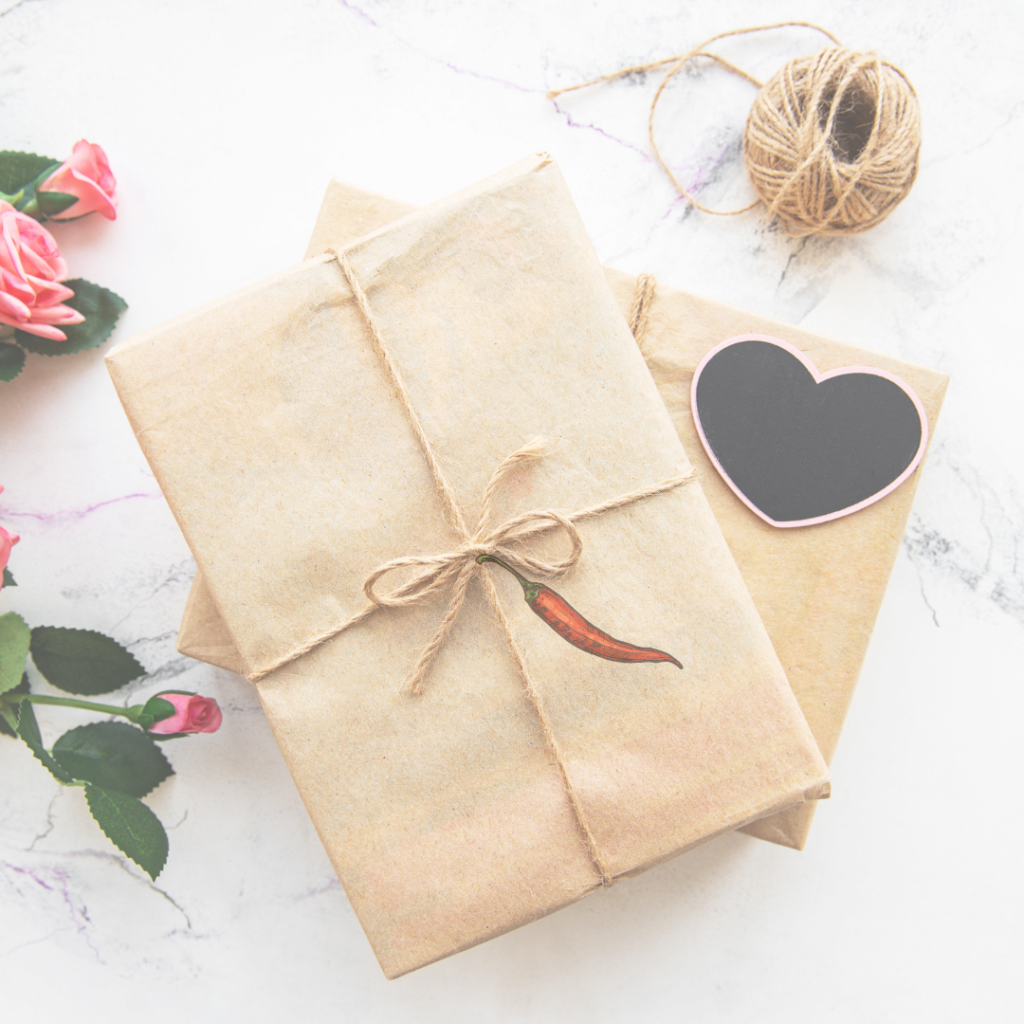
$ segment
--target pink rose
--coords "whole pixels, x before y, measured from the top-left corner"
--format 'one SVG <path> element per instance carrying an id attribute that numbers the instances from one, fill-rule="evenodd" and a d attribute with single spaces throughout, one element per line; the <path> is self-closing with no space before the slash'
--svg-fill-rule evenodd
<path id="1" fill-rule="evenodd" d="M 211 733 L 218 730 L 222 721 L 222 713 L 215 699 L 187 694 L 165 692 L 155 695 L 175 706 L 175 714 L 152 725 L 148 731 L 156 734 L 167 735 L 181 733 Z"/>
<path id="2" fill-rule="evenodd" d="M 0 574 L 7 565 L 12 547 L 20 540 L 18 535 L 9 533 L 6 529 L 0 526 Z M 4 490 L 0 485 L 0 493 Z"/>
<path id="3" fill-rule="evenodd" d="M 83 139 L 74 144 L 72 155 L 37 188 L 37 192 L 58 192 L 76 196 L 78 201 L 60 213 L 50 218 L 54 220 L 66 220 L 81 217 L 97 211 L 110 220 L 116 219 L 115 202 L 115 192 L 116 182 L 102 148 Z"/>
<path id="4" fill-rule="evenodd" d="M 4 201 L 0 201 L 0 323 L 55 341 L 66 341 L 66 335 L 57 325 L 77 324 L 85 320 L 81 313 L 61 303 L 75 294 L 72 290 L 58 283 L 67 276 L 68 270 L 52 236 L 35 220 Z"/>

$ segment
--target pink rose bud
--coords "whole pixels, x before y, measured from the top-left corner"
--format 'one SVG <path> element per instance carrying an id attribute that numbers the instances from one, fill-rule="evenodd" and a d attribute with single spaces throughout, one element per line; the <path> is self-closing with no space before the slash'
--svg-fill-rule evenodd
<path id="1" fill-rule="evenodd" d="M 152 725 L 148 731 L 155 734 L 166 735 L 182 733 L 211 733 L 218 730 L 222 721 L 222 713 L 215 699 L 194 695 L 164 692 L 154 695 L 172 704 L 175 709 L 175 714 Z"/>
<path id="2" fill-rule="evenodd" d="M 7 565 L 12 547 L 20 540 L 18 535 L 9 533 L 6 529 L 0 526 L 0 574 Z M 4 490 L 0 485 L 0 494 Z"/>
<path id="3" fill-rule="evenodd" d="M 4 201 L 0 201 L 0 323 L 55 341 L 65 341 L 66 335 L 59 326 L 81 323 L 84 319 L 81 313 L 62 303 L 75 293 L 58 282 L 67 276 L 67 267 L 52 236 L 36 221 Z"/>
<path id="4" fill-rule="evenodd" d="M 97 211 L 110 220 L 116 219 L 115 179 L 111 172 L 106 156 L 102 148 L 83 139 L 74 145 L 72 155 L 37 188 L 37 192 L 57 192 L 76 196 L 78 201 L 60 213 L 49 218 L 55 220 L 66 220 L 81 217 Z"/>

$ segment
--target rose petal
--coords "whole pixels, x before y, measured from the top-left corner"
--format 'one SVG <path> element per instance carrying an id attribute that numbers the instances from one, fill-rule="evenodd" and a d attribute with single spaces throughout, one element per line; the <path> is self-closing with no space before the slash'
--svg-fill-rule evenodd
<path id="1" fill-rule="evenodd" d="M 103 191 L 113 199 L 116 182 L 111 170 L 104 150 L 97 144 L 91 144 L 83 139 L 75 143 L 69 162 L 74 169 L 95 181 Z"/>
<path id="2" fill-rule="evenodd" d="M 40 308 L 62 302 L 74 296 L 74 291 L 61 283 L 52 281 L 44 281 L 37 278 L 29 277 L 28 280 L 36 296 L 35 304 Z"/>
<path id="3" fill-rule="evenodd" d="M 0 291 L 0 317 L 8 318 L 4 322 L 15 326 L 26 320 L 31 316 L 32 310 L 22 301 L 10 294 Z"/>
<path id="4" fill-rule="evenodd" d="M 59 324 L 65 326 L 83 322 L 85 318 L 81 313 L 65 305 L 56 304 L 50 306 L 33 309 L 32 322 L 42 324 Z"/>
<path id="5" fill-rule="evenodd" d="M 21 249 L 19 228 L 17 218 L 9 213 L 6 213 L 0 217 L 0 233 L 8 260 L 9 269 L 20 277 L 25 277 L 21 259 Z"/>
<path id="6" fill-rule="evenodd" d="M 15 323 L 11 323 L 2 316 L 0 316 L 0 322 L 4 322 L 21 330 L 28 333 L 55 341 L 66 341 L 67 337 L 65 333 L 57 328 L 46 324 L 39 324 L 34 321 L 35 320 Z"/>
<path id="7" fill-rule="evenodd" d="M 27 305 L 34 303 L 35 291 L 29 279 L 19 278 L 4 269 L 0 269 L 0 290 Z"/>

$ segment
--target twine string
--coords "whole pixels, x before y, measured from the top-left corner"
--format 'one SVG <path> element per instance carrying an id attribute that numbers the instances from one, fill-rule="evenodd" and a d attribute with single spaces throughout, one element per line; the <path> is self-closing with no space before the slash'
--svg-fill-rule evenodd
<path id="1" fill-rule="evenodd" d="M 656 277 L 645 273 L 638 276 L 634 301 L 629 318 L 629 328 L 642 352 L 649 319 L 650 311 L 657 285 Z"/>
<path id="2" fill-rule="evenodd" d="M 593 506 L 567 513 L 556 509 L 537 509 L 517 515 L 496 527 L 491 527 L 495 497 L 504 478 L 516 467 L 543 454 L 544 440 L 537 438 L 504 458 L 494 471 L 484 491 L 477 528 L 470 536 L 452 489 L 443 474 L 424 431 L 403 378 L 366 297 L 343 251 L 328 249 L 346 279 L 395 392 L 403 406 L 430 467 L 432 478 L 450 520 L 463 540 L 456 549 L 434 556 L 403 556 L 377 566 L 364 580 L 363 590 L 368 602 L 356 614 L 334 627 L 310 639 L 270 665 L 248 675 L 253 682 L 317 648 L 381 608 L 411 607 L 450 593 L 448 607 L 436 631 L 421 652 L 407 683 L 414 694 L 419 694 L 432 661 L 443 646 L 463 606 L 471 581 L 479 576 L 542 729 L 546 744 L 558 767 L 582 839 L 604 887 L 613 884 L 612 874 L 598 847 L 584 806 L 571 780 L 542 697 L 534 681 L 491 577 L 476 560 L 480 554 L 496 555 L 518 570 L 548 579 L 565 573 L 578 562 L 584 545 L 574 522 L 605 514 L 648 497 L 669 491 L 696 478 L 695 470 L 619 496 Z M 561 559 L 547 560 L 530 553 L 521 544 L 529 538 L 554 529 L 562 529 L 570 541 L 570 552 Z M 643 310 L 653 295 L 654 281 L 651 277 L 640 285 L 633 322 L 636 332 L 647 319 Z M 378 584 L 389 572 L 411 568 L 417 569 L 412 577 L 389 592 L 382 592 Z"/>
<path id="3" fill-rule="evenodd" d="M 728 216 L 744 213 L 758 205 L 760 198 L 740 208 L 729 210 L 717 210 L 704 205 L 680 182 L 663 156 L 657 144 L 654 128 L 655 111 L 666 87 L 689 61 L 699 58 L 707 58 L 745 79 L 760 89 L 763 83 L 745 71 L 719 55 L 709 52 L 705 48 L 722 39 L 789 27 L 804 27 L 820 32 L 838 46 L 840 42 L 825 29 L 812 23 L 801 21 L 784 21 L 761 26 L 748 27 L 724 32 L 711 37 L 686 52 L 643 64 L 630 66 L 587 81 L 547 92 L 547 97 L 551 100 L 565 93 L 610 81 L 635 73 L 641 73 L 671 65 L 658 87 L 652 100 L 648 116 L 648 133 L 654 156 L 679 193 L 698 209 L 711 215 Z"/>
<path id="4" fill-rule="evenodd" d="M 562 94 L 616 79 L 630 74 L 645 72 L 668 64 L 683 63 L 690 58 L 699 55 L 715 57 L 711 54 L 701 54 L 704 48 L 724 38 L 789 27 L 804 27 L 813 29 L 826 35 L 837 45 L 842 45 L 831 33 L 815 24 L 802 21 L 786 21 L 767 25 L 750 27 L 724 32 L 711 37 L 689 51 L 643 64 L 630 66 L 584 82 L 547 92 L 548 98 L 553 99 Z M 760 86 L 758 82 L 746 73 L 737 69 L 738 73 Z"/>

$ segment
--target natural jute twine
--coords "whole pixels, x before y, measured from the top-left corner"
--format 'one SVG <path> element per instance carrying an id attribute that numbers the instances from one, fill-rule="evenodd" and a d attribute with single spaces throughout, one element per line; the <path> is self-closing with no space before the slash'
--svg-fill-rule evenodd
<path id="1" fill-rule="evenodd" d="M 657 282 L 653 275 L 645 274 L 640 274 L 638 278 L 633 306 L 629 318 L 629 327 L 639 347 L 643 350 L 643 341 L 648 325 L 650 310 L 656 289 Z"/>
<path id="2" fill-rule="evenodd" d="M 494 528 L 490 524 L 494 498 L 504 477 L 517 465 L 542 455 L 544 443 L 538 438 L 501 460 L 484 491 L 478 524 L 472 536 L 426 435 L 394 357 L 344 252 L 327 249 L 345 276 L 393 389 L 404 408 L 427 462 L 448 518 L 463 540 L 455 550 L 434 556 L 409 556 L 397 558 L 378 566 L 365 578 L 363 587 L 368 603 L 357 613 L 326 632 L 313 637 L 273 663 L 247 676 L 253 682 L 305 655 L 381 608 L 400 608 L 424 603 L 450 592 L 449 606 L 435 633 L 421 653 L 407 683 L 415 695 L 420 693 L 432 660 L 444 644 L 463 605 L 470 582 L 479 577 L 544 732 L 545 740 L 558 766 L 581 833 L 603 885 L 611 885 L 613 878 L 599 851 L 583 805 L 571 781 L 544 704 L 487 570 L 475 560 L 482 554 L 496 555 L 518 570 L 548 578 L 564 574 L 578 562 L 584 545 L 574 522 L 602 515 L 648 497 L 669 491 L 695 479 L 695 470 L 627 493 L 597 505 L 570 512 L 543 508 L 521 514 Z M 521 541 L 559 527 L 568 535 L 572 550 L 564 559 L 548 562 L 523 551 Z M 421 571 L 390 593 L 378 593 L 378 581 L 393 570 L 413 567 Z M 653 295 L 653 278 L 638 290 L 638 309 L 641 305 L 641 293 Z M 646 321 L 646 317 L 636 312 L 634 319 Z"/>
<path id="3" fill-rule="evenodd" d="M 917 176 L 921 138 L 920 111 L 916 93 L 901 70 L 876 55 L 844 49 L 828 31 L 807 22 L 785 22 L 721 33 L 685 53 L 646 64 L 632 66 L 575 86 L 549 92 L 550 97 L 633 73 L 668 67 L 651 103 L 648 126 L 653 153 L 680 193 L 696 207 L 709 214 L 730 215 L 742 213 L 763 202 L 770 217 L 776 217 L 791 236 L 851 234 L 864 231 L 886 218 L 908 193 Z M 655 109 L 667 85 L 690 60 L 708 58 L 759 87 L 744 132 L 744 156 L 750 179 L 760 199 L 737 210 L 716 210 L 701 204 L 680 182 L 659 151 L 654 132 Z M 821 32 L 836 44 L 811 56 L 792 60 L 765 84 L 706 47 L 720 39 L 786 27 L 805 27 Z"/>

